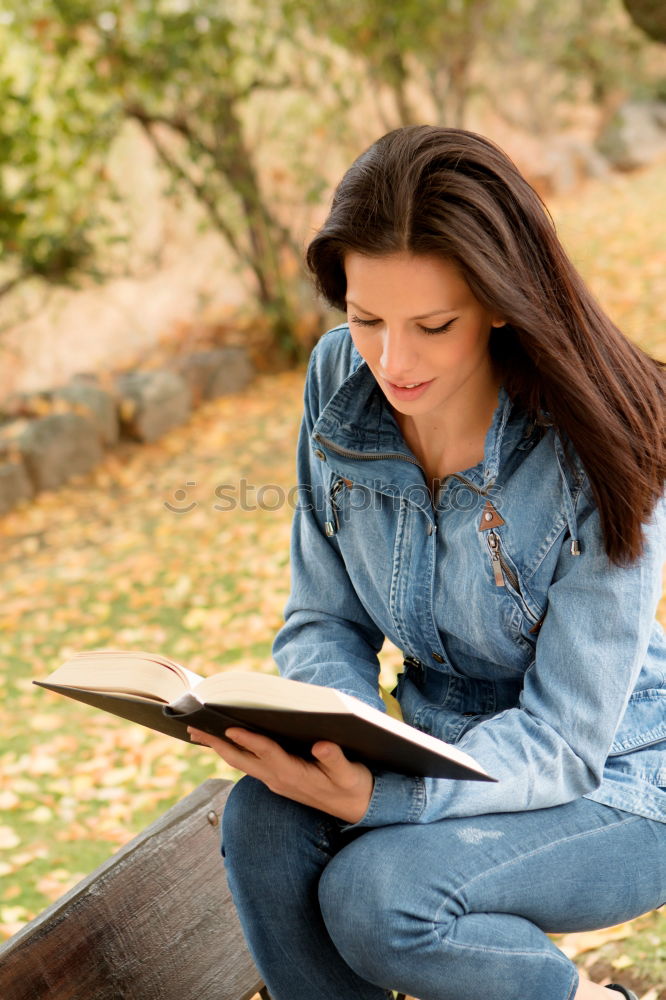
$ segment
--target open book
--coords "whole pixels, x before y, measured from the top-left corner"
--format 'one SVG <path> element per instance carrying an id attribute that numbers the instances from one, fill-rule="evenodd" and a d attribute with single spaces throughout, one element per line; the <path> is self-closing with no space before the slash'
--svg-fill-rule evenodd
<path id="1" fill-rule="evenodd" d="M 311 745 L 322 738 L 339 744 L 350 758 L 404 774 L 491 781 L 495 780 L 462 751 L 385 714 L 354 697 L 333 689 L 259 673 L 230 671 L 203 678 L 165 656 L 150 653 L 100 649 L 79 653 L 56 669 L 48 678 L 33 683 L 160 732 L 188 741 L 187 725 L 223 738 L 227 728 L 237 726 L 269 735 L 290 752 L 309 758 Z"/>

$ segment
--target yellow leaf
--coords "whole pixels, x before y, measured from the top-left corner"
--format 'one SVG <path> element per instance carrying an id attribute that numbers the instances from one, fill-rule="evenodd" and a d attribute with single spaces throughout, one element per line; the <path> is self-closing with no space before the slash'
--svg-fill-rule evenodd
<path id="1" fill-rule="evenodd" d="M 11 849 L 18 846 L 21 843 L 20 838 L 12 828 L 7 826 L 0 826 L 0 849 Z"/>
<path id="2" fill-rule="evenodd" d="M 108 771 L 102 776 L 101 785 L 108 787 L 122 785 L 137 778 L 138 769 L 134 764 L 129 766 L 121 767 Z"/>
<path id="3" fill-rule="evenodd" d="M 34 860 L 48 858 L 49 852 L 48 847 L 41 845 L 36 845 L 19 853 L 12 855 L 11 861 L 12 863 L 12 871 L 27 864 L 31 864 Z"/>
<path id="4" fill-rule="evenodd" d="M 46 715 L 48 714 L 36 714 L 31 716 L 30 721 L 30 727 L 35 730 L 42 732 L 54 731 L 62 727 L 63 723 L 62 717 L 56 714 Z"/>
<path id="5" fill-rule="evenodd" d="M 26 817 L 29 821 L 40 824 L 49 822 L 53 816 L 53 811 L 48 807 L 43 805 L 37 807 L 30 813 Z"/>
<path id="6" fill-rule="evenodd" d="M 37 890 L 48 898 L 53 901 L 63 894 L 79 882 L 85 876 L 80 873 L 72 873 L 64 869 L 60 868 L 54 870 L 46 875 L 38 881 L 36 886 Z"/>
<path id="7" fill-rule="evenodd" d="M 47 754 L 43 750 L 37 749 L 31 756 L 29 767 L 32 775 L 47 775 L 57 773 L 60 767 L 59 762 L 55 759 Z"/>
<path id="8" fill-rule="evenodd" d="M 618 970 L 622 970 L 630 967 L 634 964 L 634 960 L 626 954 L 623 954 L 612 960 L 611 964 L 614 968 Z"/>
<path id="9" fill-rule="evenodd" d="M 0 909 L 0 920 L 4 923 L 13 923 L 27 919 L 27 912 L 25 907 L 17 905 L 18 906 L 5 906 Z"/>
<path id="10" fill-rule="evenodd" d="M 566 934 L 560 937 L 554 936 L 558 948 L 568 957 L 572 959 L 581 954 L 598 948 L 610 941 L 622 940 L 631 936 L 634 931 L 632 923 L 628 922 L 600 930 L 584 932 L 577 932 Z"/>

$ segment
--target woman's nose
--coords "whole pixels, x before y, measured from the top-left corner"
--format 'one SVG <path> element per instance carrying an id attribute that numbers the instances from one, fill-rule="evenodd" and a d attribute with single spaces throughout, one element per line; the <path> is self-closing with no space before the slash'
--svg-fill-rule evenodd
<path id="1" fill-rule="evenodd" d="M 382 334 L 382 349 L 380 359 L 380 364 L 383 375 L 393 382 L 399 383 L 414 370 L 418 360 L 413 339 L 408 332 L 390 329 L 386 327 Z"/>

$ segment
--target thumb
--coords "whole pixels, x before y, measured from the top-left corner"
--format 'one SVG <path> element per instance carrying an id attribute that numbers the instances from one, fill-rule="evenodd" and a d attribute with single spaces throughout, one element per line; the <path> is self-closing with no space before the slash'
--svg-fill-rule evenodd
<path id="1" fill-rule="evenodd" d="M 321 764 L 325 765 L 327 769 L 336 767 L 347 762 L 345 757 L 340 747 L 334 743 L 322 741 L 314 744 L 311 750 L 312 754 Z"/>

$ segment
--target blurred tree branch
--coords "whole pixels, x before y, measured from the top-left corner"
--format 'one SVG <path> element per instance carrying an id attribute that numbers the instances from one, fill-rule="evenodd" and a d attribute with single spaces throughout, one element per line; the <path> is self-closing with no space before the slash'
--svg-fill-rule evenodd
<path id="1" fill-rule="evenodd" d="M 295 82 L 277 64 L 278 40 L 285 41 L 265 5 L 246 5 L 242 19 L 234 23 L 214 0 L 195 0 L 184 9 L 162 0 L 90 0 L 37 0 L 28 12 L 13 0 L 11 33 L 38 77 L 51 87 L 26 85 L 17 60 L 10 84 L 16 99 L 18 128 L 0 139 L 0 178 L 10 178 L 2 238 L 5 264 L 12 255 L 16 269 L 3 280 L 8 292 L 28 276 L 39 275 L 54 282 L 68 282 L 94 260 L 96 247 L 87 237 L 89 230 L 101 233 L 102 207 L 110 195 L 105 160 L 124 120 L 136 120 L 175 187 L 186 189 L 198 202 L 244 268 L 252 274 L 259 302 L 273 329 L 275 341 L 287 356 L 296 356 L 299 346 L 292 335 L 300 303 L 292 275 L 298 271 L 299 243 L 289 227 L 277 217 L 257 164 L 262 150 L 254 144 L 245 112 L 250 97 L 260 91 L 283 92 Z M 64 189 L 69 189 L 76 227 L 56 203 Z M 29 250 L 28 223 L 36 230 L 42 257 Z M 75 120 L 84 139 L 76 156 L 66 152 L 76 146 L 71 120 Z M 45 184 L 46 163 L 59 167 L 51 189 Z M 68 172 L 84 185 L 85 199 L 73 189 Z M 24 136 L 25 150 L 15 156 L 16 132 Z"/>

